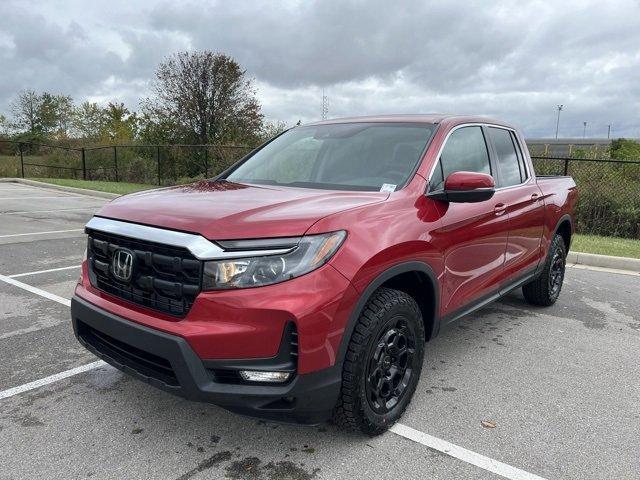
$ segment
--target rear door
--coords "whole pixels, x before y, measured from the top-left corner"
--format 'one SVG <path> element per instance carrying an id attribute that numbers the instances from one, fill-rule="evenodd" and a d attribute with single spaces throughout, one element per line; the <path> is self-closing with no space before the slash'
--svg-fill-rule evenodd
<path id="1" fill-rule="evenodd" d="M 468 203 L 438 202 L 441 213 L 441 228 L 432 235 L 435 246 L 444 253 L 444 273 L 441 282 L 441 315 L 455 314 L 498 289 L 503 270 L 508 233 L 508 215 L 505 208 L 493 198 L 484 202 Z M 494 169 L 491 163 L 486 138 L 482 127 L 478 125 L 458 126 L 449 134 L 430 178 L 429 187 L 430 192 L 441 190 L 448 175 L 457 171 L 469 171 L 492 174 Z"/>
<path id="2" fill-rule="evenodd" d="M 497 170 L 495 177 L 496 183 L 496 193 L 494 197 L 496 203 L 505 205 L 508 218 L 509 228 L 503 280 L 509 282 L 532 271 L 536 267 L 541 255 L 540 243 L 544 224 L 544 204 L 540 190 L 532 174 L 528 170 L 523 151 L 516 133 L 512 130 L 495 126 L 486 127 L 492 148 Z"/>

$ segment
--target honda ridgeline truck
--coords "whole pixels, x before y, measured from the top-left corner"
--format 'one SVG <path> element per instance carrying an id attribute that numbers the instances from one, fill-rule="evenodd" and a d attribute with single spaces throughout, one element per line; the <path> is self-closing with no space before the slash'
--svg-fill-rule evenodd
<path id="1" fill-rule="evenodd" d="M 385 431 L 400 417 L 409 404 L 422 371 L 425 346 L 446 326 L 520 286 L 528 303 L 551 306 L 559 296 L 575 222 L 576 185 L 570 177 L 537 177 L 521 134 L 512 126 L 482 117 L 430 115 L 335 119 L 290 129 L 261 146 L 214 179 L 123 196 L 107 204 L 87 223 L 88 249 L 71 307 L 74 331 L 83 346 L 118 369 L 165 390 L 193 400 L 211 402 L 232 411 L 273 420 L 315 424 L 333 416 L 339 424 L 372 435 Z"/>

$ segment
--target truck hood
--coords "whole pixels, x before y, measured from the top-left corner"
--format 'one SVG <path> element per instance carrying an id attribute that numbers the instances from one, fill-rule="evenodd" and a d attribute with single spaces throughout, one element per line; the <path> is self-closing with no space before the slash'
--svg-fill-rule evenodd
<path id="1" fill-rule="evenodd" d="M 136 193 L 117 198 L 100 209 L 98 216 L 199 234 L 211 240 L 228 240 L 246 238 L 259 238 L 302 235 L 318 220 L 328 215 L 356 207 L 384 201 L 388 198 L 388 193 L 374 192 L 349 192 L 273 186 L 249 185 L 220 181 L 202 181 L 197 183 Z"/>

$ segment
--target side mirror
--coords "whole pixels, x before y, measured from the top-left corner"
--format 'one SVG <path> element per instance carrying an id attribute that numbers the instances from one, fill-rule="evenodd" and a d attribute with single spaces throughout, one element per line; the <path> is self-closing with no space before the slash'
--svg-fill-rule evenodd
<path id="1" fill-rule="evenodd" d="M 427 197 L 449 202 L 459 202 L 463 203 L 480 202 L 488 200 L 493 197 L 495 190 L 494 178 L 490 175 L 476 172 L 459 171 L 452 173 L 445 179 L 444 190 L 429 193 Z"/>

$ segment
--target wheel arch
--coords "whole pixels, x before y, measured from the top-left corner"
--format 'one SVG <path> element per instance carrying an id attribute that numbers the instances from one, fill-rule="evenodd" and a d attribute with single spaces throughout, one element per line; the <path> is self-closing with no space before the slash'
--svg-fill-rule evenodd
<path id="1" fill-rule="evenodd" d="M 341 342 L 336 363 L 342 363 L 354 328 L 366 304 L 377 289 L 384 286 L 402 291 L 412 296 L 419 305 L 425 326 L 425 337 L 427 341 L 437 336 L 440 327 L 439 314 L 439 292 L 437 278 L 433 270 L 428 264 L 418 261 L 411 261 L 395 265 L 380 273 L 366 288 L 361 294 L 349 317 Z"/>
<path id="2" fill-rule="evenodd" d="M 571 216 L 568 214 L 564 214 L 558 221 L 555 228 L 554 233 L 559 235 L 563 238 L 565 245 L 566 252 L 568 252 L 570 247 L 571 242 L 573 235 L 573 225 Z"/>

